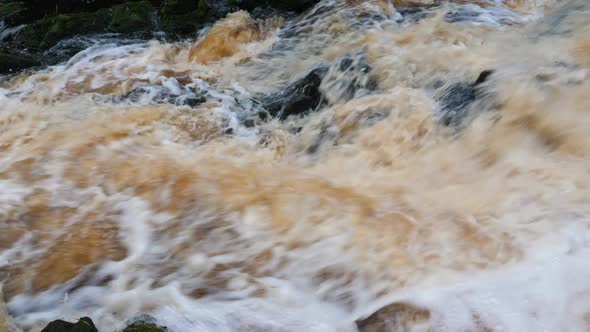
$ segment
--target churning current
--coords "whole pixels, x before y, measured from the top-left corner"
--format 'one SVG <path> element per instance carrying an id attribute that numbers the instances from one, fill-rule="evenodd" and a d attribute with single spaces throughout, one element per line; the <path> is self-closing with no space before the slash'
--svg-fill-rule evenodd
<path id="1" fill-rule="evenodd" d="M 92 317 L 100 331 L 116 331 L 135 316 L 148 314 L 172 331 L 375 331 L 380 326 L 392 331 L 590 331 L 590 3 L 583 0 L 478 0 L 409 7 L 401 0 L 324 0 L 297 17 L 256 19 L 245 11 L 234 12 L 202 31 L 198 40 L 169 43 L 158 41 L 135 43 L 98 40 L 65 63 L 4 78 L 0 87 L 0 277 L 6 309 L 15 330 L 39 331 L 51 320 Z"/>

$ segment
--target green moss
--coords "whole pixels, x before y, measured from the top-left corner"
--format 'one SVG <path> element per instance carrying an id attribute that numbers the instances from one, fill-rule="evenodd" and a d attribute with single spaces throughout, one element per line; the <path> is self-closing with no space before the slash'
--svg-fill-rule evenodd
<path id="1" fill-rule="evenodd" d="M 207 2 L 204 0 L 199 0 L 197 11 L 198 14 L 201 18 L 205 16 L 206 15 L 209 8 Z"/>
<path id="2" fill-rule="evenodd" d="M 164 327 L 159 326 L 153 323 L 139 322 L 140 323 L 135 323 L 127 327 L 123 330 L 120 332 L 167 332 L 168 330 Z"/>
<path id="3" fill-rule="evenodd" d="M 198 10 L 196 10 L 189 13 L 182 15 L 167 15 L 161 17 L 161 30 L 166 32 L 180 34 L 188 34 L 193 33 L 202 28 L 203 24 L 203 15 L 200 14 Z"/>
<path id="4" fill-rule="evenodd" d="M 4 20 L 12 16 L 17 14 L 23 10 L 23 4 L 20 2 L 11 2 L 9 3 L 0 3 L 0 20 Z"/>
<path id="5" fill-rule="evenodd" d="M 76 323 L 72 323 L 61 320 L 57 320 L 50 323 L 40 332 L 98 332 L 94 324 L 91 319 L 87 317 L 83 317 Z"/>
<path id="6" fill-rule="evenodd" d="M 142 1 L 138 2 L 131 2 L 112 7 L 112 20 L 109 29 L 111 32 L 126 33 L 149 30 L 155 28 L 155 18 L 154 16 L 155 10 L 149 1 Z"/>
<path id="7" fill-rule="evenodd" d="M 183 15 L 194 11 L 198 9 L 202 6 L 201 2 L 205 2 L 200 0 L 165 0 L 163 6 L 162 4 L 161 12 L 164 16 L 175 15 Z"/>
<path id="8" fill-rule="evenodd" d="M 38 49 L 46 49 L 52 47 L 61 40 L 78 35 L 106 32 L 128 33 L 151 30 L 155 29 L 155 9 L 149 1 L 141 1 L 137 2 L 131 2 L 114 6 L 109 9 L 104 8 L 92 13 L 65 14 L 44 18 L 28 25 L 20 32 L 16 38 L 17 43 L 27 48 Z"/>
<path id="9" fill-rule="evenodd" d="M 86 34 L 105 30 L 110 20 L 110 14 L 106 11 L 102 10 L 92 14 L 86 13 L 67 15 L 61 15 L 45 18 L 28 25 L 20 32 L 16 38 L 17 42 L 28 48 L 45 49 L 53 46 L 63 39 L 71 37 L 80 34 Z"/>
<path id="10" fill-rule="evenodd" d="M 209 6 L 206 0 L 165 0 L 165 1 L 161 9 L 161 29 L 166 32 L 180 34 L 188 34 L 194 32 L 203 27 L 203 21 L 209 11 Z"/>

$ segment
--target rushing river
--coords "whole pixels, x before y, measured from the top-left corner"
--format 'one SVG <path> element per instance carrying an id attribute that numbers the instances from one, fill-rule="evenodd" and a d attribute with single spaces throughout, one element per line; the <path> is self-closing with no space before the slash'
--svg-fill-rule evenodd
<path id="1" fill-rule="evenodd" d="M 83 40 L 89 47 L 63 64 L 3 79 L 0 88 L 0 273 L 7 310 L 19 330 L 38 331 L 51 320 L 91 316 L 101 331 L 115 331 L 138 314 L 149 314 L 173 331 L 357 331 L 357 321 L 392 303 L 399 308 L 390 315 L 398 331 L 590 331 L 590 3 L 586 1 L 499 0 L 463 1 L 432 7 L 404 7 L 403 1 L 371 0 L 325 0 L 298 18 L 254 20 L 245 12 L 235 12 L 201 33 L 199 39 L 176 43 L 123 41 L 109 36 Z M 267 114 L 261 99 L 281 99 L 288 86 L 320 67 L 322 102 L 305 115 Z M 457 103 L 452 94 L 470 88 L 473 97 Z"/>

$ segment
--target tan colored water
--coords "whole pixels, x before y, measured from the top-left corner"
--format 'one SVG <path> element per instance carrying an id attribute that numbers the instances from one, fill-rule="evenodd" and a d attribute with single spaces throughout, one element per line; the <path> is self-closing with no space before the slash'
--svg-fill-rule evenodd
<path id="1" fill-rule="evenodd" d="M 37 331 L 50 320 L 90 315 L 104 331 L 113 331 L 137 314 L 148 313 L 175 331 L 356 331 L 355 321 L 392 302 L 400 331 L 590 331 L 590 122 L 590 7 L 585 2 L 487 1 L 446 5 L 432 10 L 434 15 L 414 23 L 395 23 L 400 2 L 374 1 L 323 1 L 316 9 L 331 8 L 314 21 L 313 16 L 295 38 L 281 37 L 279 21 L 255 22 L 242 11 L 217 24 L 198 43 L 97 46 L 80 54 L 68 63 L 12 79 L 0 91 L 0 275 L 9 312 L 21 330 Z M 337 83 L 346 78 L 335 73 L 321 85 L 332 106 L 310 115 L 281 122 L 274 120 L 247 129 L 239 120 L 250 113 L 247 96 L 278 89 L 318 65 L 363 50 L 380 90 L 344 101 Z M 495 101 L 476 103 L 473 112 L 479 114 L 458 132 L 439 123 L 436 83 L 473 82 L 483 69 L 496 69 L 487 86 Z M 162 90 L 181 96 L 191 89 L 209 91 L 208 100 L 196 108 L 151 102 Z M 462 7 L 481 13 L 478 20 L 448 24 L 442 13 Z M 140 86 L 145 87 L 136 99 L 120 102 L 113 96 L 125 96 Z M 363 21 L 369 14 L 386 16 L 383 21 Z M 282 42 L 290 46 L 280 53 L 271 50 Z"/>

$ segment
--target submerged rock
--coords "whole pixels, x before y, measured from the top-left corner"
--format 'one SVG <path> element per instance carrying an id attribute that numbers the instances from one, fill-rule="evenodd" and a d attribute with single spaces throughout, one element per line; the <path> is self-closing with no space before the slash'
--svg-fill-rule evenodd
<path id="1" fill-rule="evenodd" d="M 313 70 L 305 76 L 290 85 L 282 92 L 266 96 L 262 100 L 262 106 L 269 112 L 271 116 L 285 119 L 291 115 L 298 115 L 317 108 L 321 105 L 323 101 L 322 94 L 319 89 L 323 79 L 328 71 L 328 67 L 320 67 Z"/>
<path id="2" fill-rule="evenodd" d="M 371 76 L 371 68 L 361 53 L 353 56 L 347 56 L 335 61 L 329 66 L 324 65 L 314 69 L 302 78 L 288 85 L 283 91 L 265 96 L 261 98 L 261 105 L 272 116 L 283 120 L 292 115 L 299 115 L 319 108 L 324 105 L 330 105 L 347 102 L 356 96 L 359 91 L 367 92 L 377 89 L 377 83 Z"/>
<path id="3" fill-rule="evenodd" d="M 572 0 L 564 2 L 559 6 L 546 13 L 542 19 L 535 23 L 535 29 L 532 29 L 533 33 L 533 37 L 537 38 L 552 35 L 570 35 L 576 31 L 581 27 L 586 26 L 590 23 L 590 3 L 585 0 Z"/>
<path id="4" fill-rule="evenodd" d="M 477 100 L 482 98 L 484 94 L 481 85 L 486 82 L 493 73 L 493 70 L 486 70 L 482 72 L 474 83 L 458 83 L 449 87 L 438 101 L 441 106 L 441 122 L 446 126 L 458 126 L 468 114 L 468 110 L 470 105 Z"/>
<path id="5" fill-rule="evenodd" d="M 62 320 L 57 320 L 50 323 L 40 332 L 98 332 L 97 328 L 89 317 L 82 317 L 78 322 L 74 323 L 67 322 Z"/>
<path id="6" fill-rule="evenodd" d="M 356 323 L 360 332 L 374 332 L 403 331 L 411 331 L 417 325 L 424 323 L 430 319 L 430 312 L 426 309 L 420 308 L 411 304 L 403 303 L 393 303 L 382 308 L 368 317 L 357 321 Z"/>
<path id="7" fill-rule="evenodd" d="M 367 62 L 364 52 L 359 54 L 346 56 L 334 62 L 330 67 L 330 69 L 323 81 L 322 86 L 322 92 L 326 98 L 329 105 L 333 104 L 344 103 L 354 98 L 359 97 L 359 94 L 366 94 L 377 89 L 378 84 L 372 73 L 372 68 Z"/>

